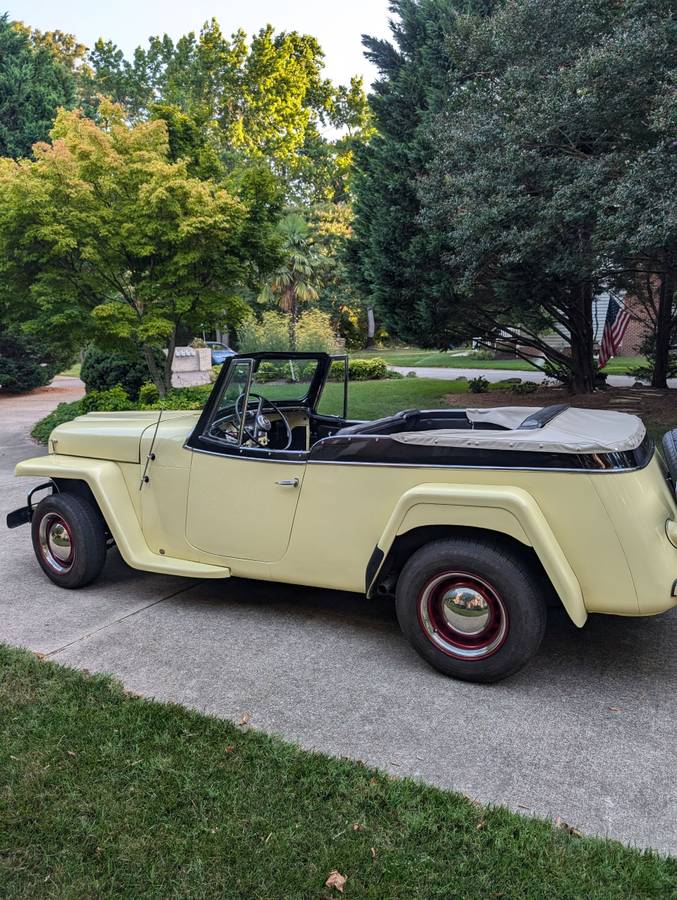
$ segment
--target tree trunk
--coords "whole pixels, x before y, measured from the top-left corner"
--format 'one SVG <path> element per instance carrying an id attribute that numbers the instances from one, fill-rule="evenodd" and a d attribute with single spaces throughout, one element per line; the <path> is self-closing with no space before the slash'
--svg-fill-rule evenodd
<path id="1" fill-rule="evenodd" d="M 375 343 L 375 322 L 374 311 L 372 307 L 367 307 L 367 334 L 366 349 L 372 348 Z"/>
<path id="2" fill-rule="evenodd" d="M 165 395 L 172 387 L 172 368 L 177 339 L 178 323 L 177 323 L 170 337 L 167 350 L 167 355 L 164 366 L 164 375 Z"/>
<path id="3" fill-rule="evenodd" d="M 673 272 L 666 271 L 662 274 L 656 326 L 655 361 L 651 385 L 655 388 L 667 388 L 667 380 L 669 372 L 671 334 L 672 330 L 673 302 L 675 286 Z"/>
<path id="4" fill-rule="evenodd" d="M 594 361 L 594 333 L 592 313 L 593 293 L 591 283 L 587 281 L 581 288 L 577 298 L 572 305 L 571 325 L 570 330 L 572 371 L 571 384 L 572 390 L 576 393 L 591 393 L 595 390 L 596 374 L 596 369 Z"/>
<path id="5" fill-rule="evenodd" d="M 296 349 L 296 331 L 298 312 L 296 291 L 294 287 L 292 287 L 289 292 L 289 312 L 290 316 L 289 323 L 289 336 L 290 350 L 295 353 Z"/>
<path id="6" fill-rule="evenodd" d="M 143 345 L 143 350 L 144 356 L 151 378 L 159 393 L 160 397 L 166 396 L 166 384 L 162 370 L 158 365 L 155 358 L 154 349 L 147 345 Z"/>

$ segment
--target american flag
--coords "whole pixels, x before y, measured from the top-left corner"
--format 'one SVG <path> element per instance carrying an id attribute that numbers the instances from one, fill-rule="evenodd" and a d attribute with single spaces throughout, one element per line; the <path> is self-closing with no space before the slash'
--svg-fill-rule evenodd
<path id="1" fill-rule="evenodd" d="M 599 353 L 599 369 L 604 368 L 610 358 L 620 353 L 622 342 L 630 321 L 630 315 L 615 297 L 611 296 L 609 302 Z"/>

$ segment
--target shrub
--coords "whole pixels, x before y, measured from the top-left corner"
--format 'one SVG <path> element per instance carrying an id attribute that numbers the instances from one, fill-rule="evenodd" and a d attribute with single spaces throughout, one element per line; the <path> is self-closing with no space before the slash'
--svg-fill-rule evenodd
<path id="1" fill-rule="evenodd" d="M 138 397 L 138 401 L 141 406 L 150 406 L 159 401 L 159 392 L 157 387 L 153 383 L 147 382 L 140 387 Z"/>
<path id="2" fill-rule="evenodd" d="M 389 373 L 385 359 L 378 357 L 364 359 L 349 359 L 349 380 L 354 381 L 379 380 L 389 377 Z M 332 381 L 343 381 L 344 365 L 342 361 L 335 361 L 332 365 L 330 375 Z"/>
<path id="3" fill-rule="evenodd" d="M 515 393 L 522 394 L 528 394 L 536 392 L 540 386 L 536 383 L 531 381 L 524 381 L 515 385 L 513 389 L 514 389 Z"/>
<path id="4" fill-rule="evenodd" d="M 367 346 L 368 338 L 368 325 L 366 308 L 357 303 L 343 303 L 338 308 L 337 313 L 339 334 L 345 339 L 345 347 L 350 350 L 358 350 L 363 349 Z"/>
<path id="5" fill-rule="evenodd" d="M 117 386 L 121 386 L 132 400 L 136 400 L 142 385 L 149 380 L 149 370 L 144 359 L 128 355 L 105 352 L 94 345 L 90 345 L 85 354 L 81 369 L 81 378 L 85 383 L 86 391 L 106 391 Z M 158 352 L 158 361 L 160 365 L 164 366 L 164 356 Z"/>
<path id="6" fill-rule="evenodd" d="M 330 316 L 326 313 L 317 309 L 312 309 L 303 313 L 299 319 L 296 330 L 297 351 L 302 352 L 320 352 L 333 353 L 336 348 L 336 339 Z"/>
<path id="7" fill-rule="evenodd" d="M 239 347 L 242 352 L 273 351 L 286 351 L 290 349 L 289 328 L 289 316 L 282 312 L 270 310 L 264 312 L 259 320 L 251 313 L 238 328 Z M 329 314 L 312 308 L 299 317 L 296 330 L 298 352 L 333 352 L 337 346 Z"/>
<path id="8" fill-rule="evenodd" d="M 53 361 L 48 361 L 37 343 L 21 335 L 10 332 L 4 332 L 0 330 L 0 393 L 14 394 L 32 390 L 50 383 L 59 368 Z"/>
<path id="9" fill-rule="evenodd" d="M 265 350 L 274 351 L 284 351 L 289 349 L 289 318 L 283 313 L 270 310 L 263 313 L 259 321 L 252 312 L 244 319 L 238 329 L 238 335 L 239 347 L 242 352 L 253 352 Z"/>
<path id="10" fill-rule="evenodd" d="M 83 414 L 82 400 L 72 402 L 68 403 L 62 402 L 48 415 L 36 423 L 31 432 L 32 437 L 41 443 L 46 444 L 49 437 L 53 429 L 59 425 L 72 420 L 78 416 Z"/>
<path id="11" fill-rule="evenodd" d="M 174 410 L 186 410 L 201 409 L 210 394 L 212 386 L 208 385 L 173 390 L 160 401 L 155 385 L 147 384 L 140 389 L 140 402 L 136 405 L 120 386 L 107 391 L 92 391 L 79 401 L 59 404 L 55 410 L 36 424 L 32 431 L 32 436 L 41 443 L 46 443 L 52 430 L 57 426 L 89 412 L 114 412 L 138 409 L 149 410 L 169 409 Z"/>
<path id="12" fill-rule="evenodd" d="M 262 384 L 283 379 L 286 375 L 286 371 L 283 373 L 283 366 L 270 361 L 265 361 L 260 363 L 256 371 L 255 379 L 257 383 Z"/>
<path id="13" fill-rule="evenodd" d="M 212 384 L 201 385 L 174 389 L 168 392 L 164 398 L 160 398 L 156 387 L 149 383 L 142 386 L 139 393 L 139 408 L 146 410 L 160 409 L 177 410 L 184 410 L 199 409 L 203 407 L 212 390 Z"/>
<path id="14" fill-rule="evenodd" d="M 86 394 L 84 398 L 80 401 L 83 412 L 115 412 L 133 409 L 136 406 L 127 393 L 122 387 L 118 385 L 108 390 L 102 391 L 92 391 Z"/>
<path id="15" fill-rule="evenodd" d="M 485 393 L 489 391 L 490 384 L 488 380 L 481 376 L 468 380 L 468 388 L 471 393 Z"/>

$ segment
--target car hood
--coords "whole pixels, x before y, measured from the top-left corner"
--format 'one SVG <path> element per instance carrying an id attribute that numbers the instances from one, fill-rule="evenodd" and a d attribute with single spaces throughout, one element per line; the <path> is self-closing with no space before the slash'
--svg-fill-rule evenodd
<path id="1" fill-rule="evenodd" d="M 49 452 L 67 455 L 131 463 L 140 463 L 140 445 L 144 432 L 150 430 L 151 436 L 158 424 L 159 411 L 94 412 L 79 417 L 54 429 L 50 435 L 48 446 Z M 163 411 L 161 418 L 160 431 L 170 424 L 174 432 L 180 430 L 185 420 L 185 437 L 191 432 L 200 411 Z"/>

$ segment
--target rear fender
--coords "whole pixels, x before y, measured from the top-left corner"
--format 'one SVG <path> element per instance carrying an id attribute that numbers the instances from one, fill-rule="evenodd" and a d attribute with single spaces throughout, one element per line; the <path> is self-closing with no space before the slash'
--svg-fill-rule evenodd
<path id="1" fill-rule="evenodd" d="M 534 550 L 569 616 L 577 626 L 582 627 L 588 618 L 579 582 L 540 508 L 532 496 L 523 489 L 507 486 L 421 484 L 405 492 L 396 505 L 380 538 L 368 569 L 366 593 L 371 594 L 396 538 L 416 528 L 427 526 L 447 526 L 477 528 L 507 536 Z"/>

